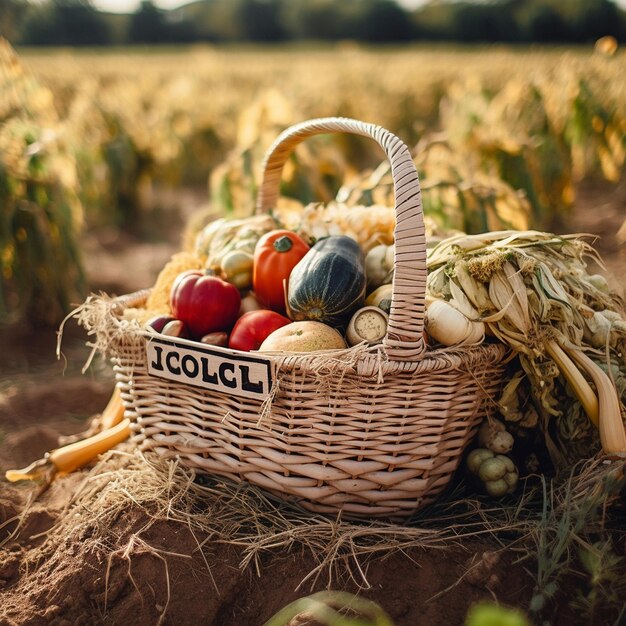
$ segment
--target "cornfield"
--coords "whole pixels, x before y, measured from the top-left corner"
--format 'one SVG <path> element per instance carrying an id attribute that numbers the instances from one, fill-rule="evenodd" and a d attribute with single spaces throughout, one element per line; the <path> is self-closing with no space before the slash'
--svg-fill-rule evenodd
<path id="1" fill-rule="evenodd" d="M 623 80 L 624 52 L 609 56 L 590 49 L 541 51 L 425 49 L 369 49 L 346 43 L 336 48 L 214 48 L 205 46 L 126 52 L 13 51 L 6 42 L 0 46 L 0 206 L 2 211 L 0 317 L 3 323 L 25 318 L 35 321 L 56 319 L 86 286 L 81 269 L 79 239 L 83 224 L 119 226 L 155 208 L 155 189 L 208 183 L 208 195 L 216 212 L 250 213 L 254 201 L 263 153 L 278 133 L 288 125 L 311 117 L 346 116 L 375 122 L 396 133 L 412 146 L 423 186 L 425 211 L 440 227 L 474 233 L 500 228 L 547 228 L 568 216 L 579 180 L 589 177 L 618 181 L 623 176 L 626 144 L 626 85 Z M 348 204 L 389 203 L 391 191 L 389 172 L 376 145 L 357 138 L 321 137 L 300 147 L 285 172 L 283 193 L 298 202 L 339 200 Z"/>
<path id="2" fill-rule="evenodd" d="M 0 48 L 1 89 L 0 108 L 0 207 L 1 211 L 0 250 L 1 275 L 0 304 L 0 320 L 14 323 L 26 317 L 43 322 L 54 322 L 67 310 L 71 298 L 83 290 L 84 284 L 78 244 L 84 212 L 79 197 L 80 182 L 77 173 L 73 147 L 65 136 L 63 123 L 57 116 L 51 92 L 37 83 L 23 68 L 6 44 Z"/>

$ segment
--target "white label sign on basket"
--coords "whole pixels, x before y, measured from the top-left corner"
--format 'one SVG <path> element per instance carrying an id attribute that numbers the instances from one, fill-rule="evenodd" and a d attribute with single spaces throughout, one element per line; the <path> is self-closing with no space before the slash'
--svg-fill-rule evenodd
<path id="1" fill-rule="evenodd" d="M 268 358 L 239 353 L 226 349 L 200 344 L 186 340 L 165 338 L 160 336 L 148 338 L 146 349 L 149 374 L 158 377 L 237 396 L 262 400 L 269 394 L 272 382 L 272 362 Z"/>

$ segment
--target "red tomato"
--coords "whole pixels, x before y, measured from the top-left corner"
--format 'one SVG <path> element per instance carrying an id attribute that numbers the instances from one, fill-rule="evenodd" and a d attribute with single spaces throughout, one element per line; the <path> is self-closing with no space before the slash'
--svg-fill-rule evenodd
<path id="1" fill-rule="evenodd" d="M 238 319 L 230 335 L 229 342 L 229 348 L 246 351 L 257 350 L 266 338 L 273 332 L 279 328 L 291 323 L 291 320 L 273 311 L 264 309 L 246 313 Z"/>
<path id="2" fill-rule="evenodd" d="M 230 330 L 237 319 L 241 301 L 238 289 L 233 285 L 216 276 L 208 275 L 200 270 L 189 270 L 180 274 L 174 282 L 170 297 L 170 304 L 174 317 L 184 322 L 194 337 L 201 337 L 212 332 Z"/>
<path id="3" fill-rule="evenodd" d="M 255 248 L 253 270 L 253 289 L 257 298 L 262 305 L 280 313 L 285 313 L 285 300 L 283 282 L 287 280 L 293 268 L 304 256 L 309 251 L 309 245 L 297 234 L 287 230 L 276 230 L 265 234 L 259 240 Z"/>

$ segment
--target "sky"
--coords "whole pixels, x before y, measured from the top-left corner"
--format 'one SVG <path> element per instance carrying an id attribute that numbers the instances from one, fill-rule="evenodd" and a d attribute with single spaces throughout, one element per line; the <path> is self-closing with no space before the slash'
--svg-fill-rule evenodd
<path id="1" fill-rule="evenodd" d="M 97 8 L 105 11 L 125 13 L 134 12 L 142 0 L 92 0 L 92 4 Z M 170 9 L 180 6 L 189 2 L 191 0 L 153 0 L 154 4 L 159 7 L 165 9 Z M 397 0 L 400 5 L 411 8 L 418 6 L 427 0 Z"/>
<path id="2" fill-rule="evenodd" d="M 135 11 L 139 5 L 141 0 L 92 0 L 92 4 L 97 8 L 104 11 L 124 13 L 130 13 Z M 154 4 L 159 7 L 165 9 L 170 9 L 188 3 L 190 0 L 154 0 Z M 425 2 L 427 0 L 397 0 L 399 4 L 409 8 L 413 8 Z M 615 0 L 617 4 L 626 9 L 626 0 Z"/>
<path id="3" fill-rule="evenodd" d="M 114 12 L 134 12 L 142 0 L 92 0 L 92 4 L 97 8 L 102 10 Z M 153 0 L 154 4 L 159 7 L 165 9 L 170 9 L 180 6 L 189 2 L 191 0 Z M 418 6 L 427 0 L 397 0 L 400 5 L 411 8 Z"/>

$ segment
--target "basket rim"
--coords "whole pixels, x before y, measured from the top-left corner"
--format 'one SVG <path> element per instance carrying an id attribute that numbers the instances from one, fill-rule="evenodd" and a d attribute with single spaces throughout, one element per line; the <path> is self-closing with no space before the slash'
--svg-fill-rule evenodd
<path id="1" fill-rule="evenodd" d="M 337 350 L 327 350 L 308 353 L 268 352 L 251 352 L 272 361 L 277 371 L 308 370 L 316 372 L 327 369 L 331 362 L 338 374 L 354 373 L 363 378 L 371 378 L 407 374 L 415 374 L 452 368 L 460 368 L 483 363 L 495 363 L 506 359 L 511 350 L 501 342 L 486 342 L 452 347 L 428 349 L 418 361 L 395 361 L 388 359 L 380 345 L 368 346 L 364 344 Z M 107 348 L 110 349 L 115 337 L 122 341 L 131 337 L 149 339 L 161 335 L 155 331 L 146 329 L 140 326 L 136 319 L 133 324 L 121 319 L 125 309 L 142 306 L 151 290 L 144 289 L 139 291 L 112 298 L 100 295 L 91 296 L 90 304 L 97 307 L 104 305 L 106 309 L 105 317 L 106 323 L 115 325 L 116 332 L 107 336 Z M 232 353 L 237 356 L 251 355 L 241 350 L 215 348 L 226 356 Z M 176 339 L 183 345 L 193 345 L 198 343 L 192 340 Z M 98 328 L 87 322 L 87 330 L 98 332 Z"/>

